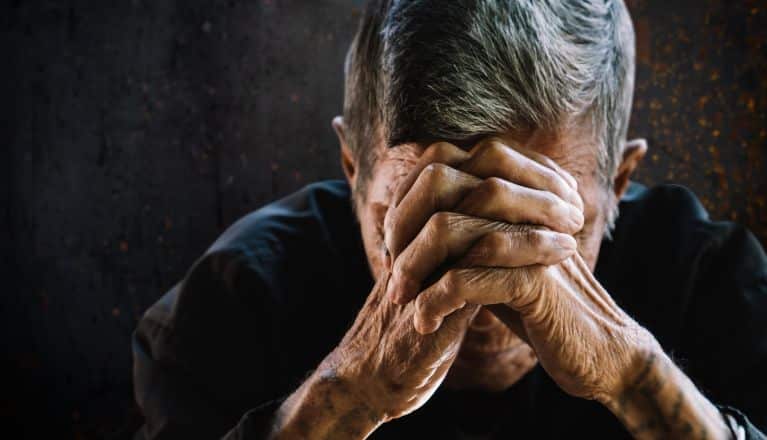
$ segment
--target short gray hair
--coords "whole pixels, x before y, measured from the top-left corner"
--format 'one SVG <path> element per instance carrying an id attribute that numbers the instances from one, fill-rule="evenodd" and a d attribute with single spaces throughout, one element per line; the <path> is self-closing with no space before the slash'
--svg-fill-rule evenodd
<path id="1" fill-rule="evenodd" d="M 369 3 L 347 57 L 344 111 L 350 148 L 359 160 L 362 177 L 375 159 L 369 144 L 382 138 L 390 146 L 405 142 L 428 142 L 440 139 L 459 141 L 496 133 L 544 128 L 560 128 L 568 124 L 588 122 L 594 131 L 600 181 L 610 188 L 625 142 L 633 90 L 634 64 L 634 33 L 629 14 L 622 0 L 374 0 Z"/>

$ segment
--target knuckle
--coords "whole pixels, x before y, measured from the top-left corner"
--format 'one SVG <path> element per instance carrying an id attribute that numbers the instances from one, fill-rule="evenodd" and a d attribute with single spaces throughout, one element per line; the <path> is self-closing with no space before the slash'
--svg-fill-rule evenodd
<path id="1" fill-rule="evenodd" d="M 483 157 L 492 156 L 496 156 L 501 153 L 505 147 L 500 139 L 496 137 L 490 137 L 483 140 L 479 143 L 477 147 L 476 154 Z"/>
<path id="2" fill-rule="evenodd" d="M 470 253 L 471 257 L 479 260 L 479 262 L 486 262 L 495 260 L 498 254 L 501 253 L 502 246 L 505 246 L 504 240 L 501 236 L 501 233 L 495 232 L 489 232 L 482 237 L 471 249 Z"/>
<path id="3" fill-rule="evenodd" d="M 560 183 L 561 178 L 556 171 L 548 167 L 544 166 L 537 172 L 543 177 L 546 182 L 550 182 L 558 190 L 560 190 Z"/>
<path id="4" fill-rule="evenodd" d="M 469 256 L 475 259 L 475 261 L 478 260 L 482 261 L 492 257 L 492 249 L 493 247 L 487 239 L 488 238 L 484 238 L 472 247 Z"/>
<path id="5" fill-rule="evenodd" d="M 443 164 L 437 163 L 429 163 L 423 170 L 421 174 L 425 178 L 427 183 L 432 186 L 438 185 L 445 180 L 448 175 L 449 171 L 449 167 Z"/>
<path id="6" fill-rule="evenodd" d="M 485 246 L 491 249 L 498 249 L 507 244 L 506 234 L 498 231 L 494 231 L 487 234 L 484 239 L 485 243 Z"/>
<path id="7" fill-rule="evenodd" d="M 495 177 L 491 177 L 484 180 L 481 185 L 482 187 L 482 193 L 492 196 L 499 195 L 505 188 L 505 184 L 503 180 L 499 178 Z"/>
<path id="8" fill-rule="evenodd" d="M 439 211 L 441 212 L 434 213 L 429 220 L 429 227 L 431 231 L 435 234 L 440 235 L 446 233 L 450 229 L 451 216 L 449 212 Z"/>
<path id="9" fill-rule="evenodd" d="M 529 248 L 538 250 L 543 246 L 544 240 L 543 235 L 540 231 L 536 230 L 531 230 L 526 233 L 525 238 L 526 244 Z"/>
<path id="10" fill-rule="evenodd" d="M 506 146 L 497 138 L 490 138 L 484 149 L 485 153 L 493 157 L 497 157 L 501 156 L 505 154 Z"/>
<path id="11" fill-rule="evenodd" d="M 448 294 L 454 294 L 458 291 L 462 278 L 458 270 L 448 270 L 444 275 L 441 282 L 443 291 Z"/>
<path id="12" fill-rule="evenodd" d="M 553 176 L 556 176 L 558 180 L 565 179 L 559 173 L 566 173 L 563 168 L 552 159 L 546 156 L 542 156 L 542 163 L 550 169 Z"/>
<path id="13" fill-rule="evenodd" d="M 535 189 L 539 189 L 545 184 L 541 183 L 546 181 L 546 177 L 541 177 L 540 171 L 541 166 L 531 160 L 526 160 L 527 158 L 522 155 L 518 155 L 509 158 L 507 162 L 509 167 L 513 167 L 513 175 L 515 180 L 511 181 L 525 187 Z"/>
<path id="14" fill-rule="evenodd" d="M 543 192 L 541 196 L 543 204 L 543 213 L 546 219 L 552 221 L 556 221 L 565 212 L 566 212 L 563 208 L 563 203 L 554 194 L 547 192 Z"/>
<path id="15" fill-rule="evenodd" d="M 541 233 L 542 237 L 541 242 L 537 249 L 540 264 L 551 264 L 557 257 L 558 253 L 552 246 L 551 241 L 547 235 Z"/>
<path id="16" fill-rule="evenodd" d="M 572 192 L 569 185 L 559 176 L 557 175 L 553 181 L 554 191 L 559 195 L 565 198 L 569 197 Z"/>
<path id="17" fill-rule="evenodd" d="M 453 146 L 447 142 L 441 141 L 429 145 L 423 155 L 431 161 L 436 162 L 441 162 L 450 159 L 450 151 Z"/>
<path id="18" fill-rule="evenodd" d="M 421 172 L 419 178 L 425 180 L 430 181 L 434 179 L 435 169 L 435 165 L 437 164 L 431 163 L 427 165 L 426 165 Z"/>

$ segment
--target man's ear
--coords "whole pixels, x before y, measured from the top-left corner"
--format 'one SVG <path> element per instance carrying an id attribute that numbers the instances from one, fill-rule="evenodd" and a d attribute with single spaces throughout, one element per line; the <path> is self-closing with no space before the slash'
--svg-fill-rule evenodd
<path id="1" fill-rule="evenodd" d="M 614 182 L 614 190 L 618 201 L 628 188 L 630 178 L 647 152 L 647 143 L 645 139 L 634 139 L 627 142 L 624 149 L 622 160 L 618 168 Z"/>
<path id="2" fill-rule="evenodd" d="M 351 188 L 354 189 L 355 185 L 356 172 L 357 172 L 356 162 L 346 140 L 346 130 L 343 117 L 337 115 L 332 121 L 332 125 L 338 137 L 341 150 L 341 165 L 347 180 Z"/>

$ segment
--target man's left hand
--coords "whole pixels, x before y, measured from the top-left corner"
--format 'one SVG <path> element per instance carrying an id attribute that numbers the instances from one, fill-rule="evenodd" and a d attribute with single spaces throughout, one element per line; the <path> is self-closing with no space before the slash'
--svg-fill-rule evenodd
<path id="1" fill-rule="evenodd" d="M 465 267 L 448 270 L 438 281 L 421 292 L 416 299 L 415 327 L 420 333 L 427 334 L 438 329 L 444 317 L 468 304 L 493 305 L 505 305 L 506 311 L 496 306 L 492 309 L 531 345 L 544 369 L 563 390 L 574 396 L 608 402 L 620 393 L 643 358 L 660 350 L 652 335 L 622 311 L 595 279 L 585 262 L 577 254 L 558 264 L 547 267 L 541 265 L 505 268 L 496 256 L 500 250 L 491 248 L 475 249 L 469 253 L 479 256 L 464 260 Z M 494 267 L 485 267 L 491 258 Z M 488 246 L 485 241 L 478 246 Z"/>
<path id="2" fill-rule="evenodd" d="M 387 242 L 392 252 L 393 276 L 388 285 L 389 299 L 401 303 L 415 300 L 414 326 L 422 335 L 436 331 L 445 317 L 469 304 L 487 306 L 532 347 L 540 363 L 550 376 L 565 392 L 578 397 L 598 400 L 608 407 L 636 438 L 672 437 L 677 438 L 727 438 L 729 434 L 718 410 L 707 400 L 665 354 L 653 335 L 624 312 L 594 277 L 589 267 L 577 252 L 563 259 L 558 255 L 542 255 L 538 264 L 520 266 L 512 237 L 527 233 L 531 237 L 555 239 L 563 233 L 572 233 L 572 218 L 560 202 L 564 200 L 572 207 L 579 203 L 572 195 L 573 179 L 549 161 L 529 154 L 537 164 L 519 167 L 511 173 L 517 177 L 520 171 L 541 171 L 541 164 L 548 168 L 542 180 L 529 174 L 522 178 L 550 187 L 537 189 L 554 193 L 543 198 L 560 208 L 547 210 L 558 215 L 543 216 L 541 222 L 529 221 L 537 214 L 520 212 L 518 205 L 510 209 L 497 203 L 502 200 L 514 200 L 516 196 L 499 197 L 497 191 L 490 209 L 501 216 L 490 216 L 496 222 L 488 227 L 488 218 L 476 213 L 489 208 L 461 200 L 474 197 L 481 184 L 461 174 L 446 173 L 454 189 L 441 193 L 424 191 L 410 198 L 417 201 L 410 210 L 416 213 L 414 222 L 395 214 L 389 216 Z M 443 148 L 441 154 L 450 165 L 486 170 L 500 170 L 509 157 L 520 157 L 514 150 L 494 142 L 485 155 L 475 153 L 468 160 L 465 153 Z M 449 228 L 441 228 L 450 233 L 443 237 L 418 232 L 424 221 L 434 215 L 431 208 L 452 204 L 460 212 L 468 207 L 469 213 L 441 213 L 445 225 L 468 223 L 475 226 L 459 228 L 474 239 L 461 239 Z M 406 200 L 419 182 L 415 172 L 400 190 L 396 201 Z M 499 225 L 514 216 L 527 219 L 524 225 Z M 439 277 L 429 286 L 435 271 Z M 395 205 L 394 212 L 407 210 Z"/>

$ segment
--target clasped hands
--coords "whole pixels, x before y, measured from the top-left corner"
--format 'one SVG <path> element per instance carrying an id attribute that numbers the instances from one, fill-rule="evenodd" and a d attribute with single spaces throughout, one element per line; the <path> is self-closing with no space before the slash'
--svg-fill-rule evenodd
<path id="1" fill-rule="evenodd" d="M 492 137 L 466 151 L 446 142 L 430 145 L 398 189 L 383 225 L 391 275 L 380 279 L 343 341 L 325 364 L 337 375 L 353 382 L 362 403 L 382 422 L 400 417 L 423 405 L 443 380 L 458 351 L 468 325 L 480 306 L 487 306 L 533 348 L 541 364 L 562 389 L 575 396 L 606 401 L 615 395 L 639 351 L 655 349 L 654 338 L 619 308 L 600 285 L 578 253 L 574 235 L 584 224 L 583 205 L 575 179 L 549 158 L 534 152 L 511 147 Z"/>
<path id="2" fill-rule="evenodd" d="M 467 152 L 446 142 L 429 145 L 395 193 L 383 224 L 387 272 L 380 276 L 348 332 L 314 372 L 279 408 L 270 438 L 365 438 L 382 424 L 407 415 L 424 405 L 445 379 L 480 308 L 487 307 L 497 318 L 530 346 L 541 365 L 562 390 L 574 396 L 601 401 L 637 438 L 728 438 L 728 431 L 719 412 L 668 358 L 652 335 L 623 311 L 597 281 L 578 252 L 574 234 L 584 226 L 583 204 L 574 178 L 547 157 L 489 137 Z"/>

